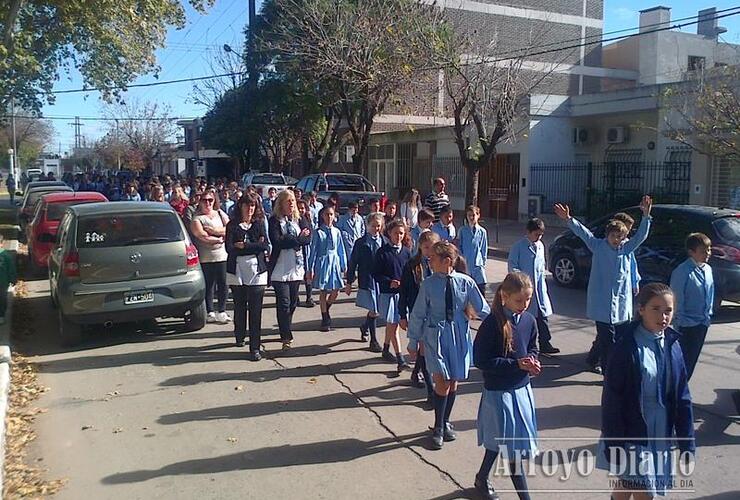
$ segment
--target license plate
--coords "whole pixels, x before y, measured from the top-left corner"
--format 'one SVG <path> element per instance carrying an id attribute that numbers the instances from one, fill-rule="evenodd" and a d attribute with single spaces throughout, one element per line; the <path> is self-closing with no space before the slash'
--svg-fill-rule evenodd
<path id="1" fill-rule="evenodd" d="M 152 302 L 154 301 L 154 291 L 141 291 L 139 292 L 130 292 L 124 294 L 124 304 L 128 305 Z"/>

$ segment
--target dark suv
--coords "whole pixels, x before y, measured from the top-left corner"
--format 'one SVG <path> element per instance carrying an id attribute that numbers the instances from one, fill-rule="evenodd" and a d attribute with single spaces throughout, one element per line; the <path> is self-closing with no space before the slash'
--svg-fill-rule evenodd
<path id="1" fill-rule="evenodd" d="M 668 283 L 673 269 L 687 258 L 684 242 L 689 233 L 702 232 L 712 240 L 712 256 L 709 262 L 713 269 L 716 289 L 716 304 L 723 300 L 740 302 L 740 211 L 692 205 L 655 205 L 652 210 L 653 223 L 648 238 L 635 252 L 643 284 L 654 282 Z M 549 268 L 558 284 L 568 287 L 582 286 L 587 282 L 590 272 L 592 255 L 584 243 L 572 231 L 568 230 L 554 239 L 549 248 Z M 606 223 L 612 218 L 611 214 L 586 225 L 596 237 L 603 239 Z M 633 234 L 639 225 L 642 215 L 639 207 L 631 207 L 623 210 L 635 219 Z"/>

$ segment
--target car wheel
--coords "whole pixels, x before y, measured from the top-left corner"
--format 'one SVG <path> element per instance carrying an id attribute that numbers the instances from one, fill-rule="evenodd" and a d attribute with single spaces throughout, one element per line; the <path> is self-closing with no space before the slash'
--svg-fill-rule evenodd
<path id="1" fill-rule="evenodd" d="M 80 343 L 82 339 L 82 326 L 72 322 L 59 310 L 58 316 L 59 318 L 59 332 L 62 345 L 66 347 L 73 347 Z"/>
<path id="2" fill-rule="evenodd" d="M 206 324 L 207 315 L 205 302 L 203 301 L 197 306 L 190 310 L 189 313 L 185 317 L 186 331 L 190 332 L 197 331 L 203 328 Z"/>
<path id="3" fill-rule="evenodd" d="M 553 269 L 553 276 L 557 284 L 561 286 L 572 288 L 576 287 L 579 283 L 580 277 L 578 266 L 574 257 L 570 254 L 563 254 L 556 257 Z"/>

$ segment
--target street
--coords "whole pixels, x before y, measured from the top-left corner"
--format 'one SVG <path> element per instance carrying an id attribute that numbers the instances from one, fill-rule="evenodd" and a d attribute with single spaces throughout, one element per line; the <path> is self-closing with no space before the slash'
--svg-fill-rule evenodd
<path id="1" fill-rule="evenodd" d="M 40 383 L 50 389 L 37 403 L 47 410 L 36 419 L 37 441 L 31 445 L 29 458 L 46 467 L 48 479 L 67 479 L 67 484 L 58 494 L 58 499 L 103 498 L 385 498 L 436 499 L 475 498 L 471 486 L 483 453 L 476 443 L 476 413 L 482 385 L 477 370 L 461 387 L 452 420 L 460 436 L 439 451 L 429 450 L 427 427 L 432 424 L 432 413 L 423 409 L 425 390 L 410 388 L 407 374 L 396 377 L 395 366 L 385 363 L 358 341 L 361 310 L 354 307 L 354 298 L 342 294 L 333 312 L 336 331 L 318 333 L 319 309 L 298 308 L 295 318 L 296 341 L 290 353 L 282 354 L 276 331 L 274 294 L 268 289 L 263 320 L 267 358 L 255 364 L 246 360 L 247 350 L 234 347 L 231 325 L 210 325 L 196 333 L 178 333 L 166 322 L 101 329 L 74 351 L 58 347 L 56 314 L 49 299 L 46 280 L 28 281 L 28 303 L 35 321 L 36 334 L 17 348 L 38 364 Z M 609 483 L 605 472 L 598 470 L 583 478 L 571 469 L 568 481 L 558 478 L 568 470 L 562 462 L 585 449 L 595 453 L 600 423 L 601 377 L 583 370 L 585 354 L 594 336 L 594 324 L 585 318 L 585 291 L 562 289 L 550 283 L 555 315 L 550 319 L 554 344 L 563 351 L 558 356 L 543 358 L 544 372 L 533 381 L 541 450 L 559 450 L 554 477 L 547 477 L 539 466 L 528 479 L 534 498 L 608 498 Z M 736 499 L 740 493 L 735 470 L 740 456 L 740 426 L 733 396 L 738 389 L 737 355 L 740 351 L 740 306 L 727 304 L 712 326 L 691 384 L 698 444 L 696 471 L 669 496 L 677 498 Z M 488 259 L 487 274 L 495 287 L 505 274 L 505 261 Z M 491 478 L 498 491 L 512 490 L 506 475 Z M 517 497 L 509 491 L 502 498 Z"/>

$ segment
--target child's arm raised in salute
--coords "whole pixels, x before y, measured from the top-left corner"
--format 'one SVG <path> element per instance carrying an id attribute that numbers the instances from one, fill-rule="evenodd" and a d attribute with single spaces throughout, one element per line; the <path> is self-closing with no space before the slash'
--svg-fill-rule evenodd
<path id="1" fill-rule="evenodd" d="M 594 252 L 596 242 L 599 241 L 588 228 L 583 225 L 577 220 L 571 216 L 570 209 L 567 204 L 555 204 L 554 207 L 555 214 L 560 218 L 568 222 L 568 227 L 573 231 L 575 235 L 582 239 L 589 249 Z"/>
<path id="2" fill-rule="evenodd" d="M 649 233 L 651 222 L 650 214 L 652 206 L 652 198 L 646 194 L 642 199 L 640 206 L 643 216 L 638 230 L 633 237 L 628 240 L 623 246 L 624 253 L 630 253 L 636 250 L 647 238 Z"/>

